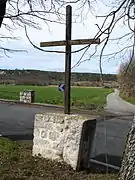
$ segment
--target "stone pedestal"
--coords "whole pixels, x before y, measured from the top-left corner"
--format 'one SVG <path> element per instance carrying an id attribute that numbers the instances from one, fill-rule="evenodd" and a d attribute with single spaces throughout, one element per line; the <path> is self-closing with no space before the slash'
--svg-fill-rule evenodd
<path id="1" fill-rule="evenodd" d="M 33 103 L 35 100 L 35 91 L 29 90 L 24 90 L 26 91 L 21 91 L 20 94 L 20 102 L 27 103 Z"/>
<path id="2" fill-rule="evenodd" d="M 38 155 L 40 154 L 42 157 L 53 160 L 62 161 L 63 161 L 70 165 L 75 170 L 79 170 L 85 166 L 87 166 L 88 161 L 89 159 L 93 140 L 96 126 L 96 121 L 95 119 L 90 117 L 91 116 L 73 115 L 69 115 L 54 113 L 48 113 L 44 114 L 38 114 L 35 116 L 34 129 L 33 150 L 33 156 Z"/>

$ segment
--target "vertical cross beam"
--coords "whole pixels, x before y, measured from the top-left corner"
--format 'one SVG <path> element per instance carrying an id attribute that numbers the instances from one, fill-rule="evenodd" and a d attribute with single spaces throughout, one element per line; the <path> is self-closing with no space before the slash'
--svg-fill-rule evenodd
<path id="1" fill-rule="evenodd" d="M 66 114 L 70 114 L 70 99 L 71 83 L 71 44 L 70 46 L 69 42 L 71 39 L 71 35 L 72 31 L 71 33 L 72 25 L 72 8 L 69 4 L 67 7 L 66 5 L 66 52 L 65 57 L 66 55 L 65 60 L 65 85 L 64 100 L 64 113 Z"/>

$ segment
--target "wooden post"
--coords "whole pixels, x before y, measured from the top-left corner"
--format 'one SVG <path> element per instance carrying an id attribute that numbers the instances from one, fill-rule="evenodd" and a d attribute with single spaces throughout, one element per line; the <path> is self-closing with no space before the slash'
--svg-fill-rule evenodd
<path id="1" fill-rule="evenodd" d="M 100 43 L 100 39 L 76 39 L 74 40 L 70 40 L 69 43 L 71 45 L 77 45 L 92 44 L 99 44 Z M 60 46 L 66 46 L 66 41 L 52 41 L 48 42 L 42 42 L 40 43 L 40 47 L 45 47 Z"/>
<path id="2" fill-rule="evenodd" d="M 64 105 L 64 113 L 66 114 L 70 114 L 70 98 L 71 84 L 70 86 L 71 82 L 71 44 L 70 46 L 69 42 L 71 39 L 72 20 L 72 8 L 69 4 L 66 8 L 66 47 L 65 68 L 65 84 Z"/>

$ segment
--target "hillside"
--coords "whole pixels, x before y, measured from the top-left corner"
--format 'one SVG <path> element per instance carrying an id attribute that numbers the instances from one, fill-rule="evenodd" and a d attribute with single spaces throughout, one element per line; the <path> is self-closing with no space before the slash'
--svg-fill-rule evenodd
<path id="1" fill-rule="evenodd" d="M 30 85 L 54 85 L 65 82 L 64 81 L 64 72 L 53 72 L 49 71 L 31 70 L 19 70 L 17 69 L 13 70 L 9 70 L 4 69 L 0 70 L 0 84 L 20 84 L 25 85 L 23 84 Z M 72 81 L 72 85 L 83 85 L 85 82 L 85 85 L 89 85 L 94 83 L 99 84 L 100 79 L 99 74 L 95 73 L 72 73 L 72 78 L 71 76 Z M 105 81 L 108 82 L 115 82 L 116 80 L 116 75 L 110 74 L 104 74 L 103 76 Z"/>

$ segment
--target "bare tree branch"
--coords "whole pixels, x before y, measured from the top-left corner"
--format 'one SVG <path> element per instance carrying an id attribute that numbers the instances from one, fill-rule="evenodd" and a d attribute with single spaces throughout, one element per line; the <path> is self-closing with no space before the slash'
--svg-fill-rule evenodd
<path id="1" fill-rule="evenodd" d="M 25 28 L 25 33 L 28 40 L 33 47 L 43 52 L 48 53 L 67 53 L 64 51 L 59 51 L 49 50 L 45 50 L 41 48 L 40 48 L 33 43 L 30 39 L 27 32 L 26 25 Z M 76 53 L 88 48 L 89 48 L 90 45 L 86 45 L 86 46 L 77 50 L 70 52 L 72 53 Z"/>

